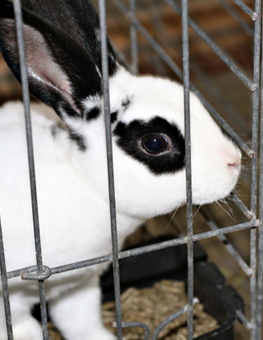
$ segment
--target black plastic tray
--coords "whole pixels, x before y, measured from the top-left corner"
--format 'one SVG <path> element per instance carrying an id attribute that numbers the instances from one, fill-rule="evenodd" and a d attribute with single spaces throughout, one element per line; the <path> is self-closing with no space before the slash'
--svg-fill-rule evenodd
<path id="1" fill-rule="evenodd" d="M 206 340 L 210 339 L 217 340 L 234 340 L 233 325 L 236 319 L 236 311 L 239 310 L 243 311 L 244 307 L 244 301 L 232 286 L 225 286 L 225 278 L 215 264 L 207 262 L 207 255 L 201 246 L 197 242 L 194 245 L 194 270 L 195 274 L 194 281 L 194 292 L 204 306 L 206 311 L 215 318 L 220 326 L 218 329 L 195 338 L 197 340 Z M 187 273 L 187 250 L 185 245 L 181 245 L 174 247 L 168 248 L 124 259 L 120 261 L 120 276 L 122 292 L 131 286 L 139 288 L 148 287 L 152 286 L 157 280 L 164 279 L 181 280 L 186 281 Z M 103 302 L 114 300 L 112 268 L 110 268 L 101 278 L 103 297 Z M 161 242 L 167 240 L 167 238 L 159 238 L 150 243 Z M 144 243 L 136 246 L 136 247 L 145 245 Z"/>

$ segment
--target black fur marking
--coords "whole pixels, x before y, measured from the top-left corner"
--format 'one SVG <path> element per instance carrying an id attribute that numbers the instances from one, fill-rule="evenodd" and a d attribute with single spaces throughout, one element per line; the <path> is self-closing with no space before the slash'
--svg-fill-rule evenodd
<path id="1" fill-rule="evenodd" d="M 100 28 L 99 17 L 91 0 L 80 0 L 76 1 L 68 0 L 40 0 L 42 1 L 34 0 L 22 0 L 22 6 L 30 10 L 51 22 L 54 22 L 59 29 L 64 31 L 68 35 L 72 37 L 82 49 L 86 50 L 102 73 L 101 66 L 101 55 L 100 32 Z M 117 67 L 116 58 L 112 47 L 108 39 L 108 49 L 109 75 L 111 76 L 116 73 Z"/>
<path id="2" fill-rule="evenodd" d="M 118 146 L 126 153 L 145 165 L 153 174 L 158 175 L 176 172 L 183 169 L 185 165 L 185 142 L 183 137 L 176 125 L 168 123 L 167 121 L 159 117 L 154 117 L 148 123 L 141 120 L 136 120 L 128 124 L 119 122 L 113 132 L 115 136 L 119 137 L 117 141 Z M 142 151 L 138 146 L 138 142 L 143 136 L 153 133 L 162 133 L 168 136 L 172 143 L 172 150 L 173 151 L 156 156 L 149 155 Z"/>
<path id="3" fill-rule="evenodd" d="M 83 152 L 86 151 L 87 147 L 85 141 L 85 140 L 81 135 L 77 134 L 72 130 L 69 128 L 68 128 L 70 136 L 70 139 L 74 141 L 75 141 L 78 146 L 78 149 Z"/>
<path id="4" fill-rule="evenodd" d="M 74 107 L 73 107 L 69 104 L 66 102 L 62 102 L 58 104 L 58 107 L 55 106 L 55 109 L 60 118 L 63 120 L 64 117 L 61 114 L 60 110 L 61 110 L 63 114 L 66 114 L 66 116 L 74 119 L 75 118 L 79 118 L 81 117 L 79 113 L 79 112 L 76 111 Z"/>
<path id="5" fill-rule="evenodd" d="M 118 115 L 118 111 L 114 111 L 116 112 L 111 113 L 111 124 L 112 124 L 117 121 Z"/>
<path id="6" fill-rule="evenodd" d="M 126 111 L 130 105 L 131 103 L 131 99 L 128 97 L 126 97 L 122 102 L 121 104 L 123 108 L 124 111 Z"/>
<path id="7" fill-rule="evenodd" d="M 101 95 L 102 93 L 100 76 L 97 73 L 93 59 L 76 41 L 49 21 L 28 10 L 23 10 L 23 22 L 32 29 L 25 31 L 25 39 L 29 42 L 25 45 L 29 49 L 28 53 L 31 57 L 28 58 L 28 63 L 40 77 L 43 77 L 44 81 L 40 82 L 34 78 L 29 77 L 29 83 L 31 92 L 42 101 L 48 105 L 53 107 L 58 100 L 68 100 L 69 96 L 73 97 L 71 101 L 78 105 L 77 100 L 81 101 L 89 95 Z M 1 19 L 0 24 L 1 32 L 0 39 L 1 51 L 9 66 L 20 82 L 20 76 L 16 41 L 14 25 L 5 21 L 5 19 Z M 72 93 L 68 94 L 62 91 L 64 90 L 58 87 L 62 84 L 49 85 L 50 79 L 53 83 L 57 75 L 49 74 L 42 71 L 41 66 L 43 61 L 46 63 L 57 63 L 60 67 L 60 72 L 67 76 L 72 87 Z M 43 36 L 46 45 L 40 50 L 35 50 L 30 47 L 38 40 L 37 32 Z M 12 19 L 12 14 L 8 6 L 6 12 L 0 14 Z M 40 61 L 35 63 L 36 58 Z"/>
<path id="8" fill-rule="evenodd" d="M 98 118 L 101 112 L 99 107 L 95 107 L 93 108 L 88 112 L 86 117 L 86 121 L 90 121 L 95 119 Z"/>
<path id="9" fill-rule="evenodd" d="M 24 32 L 25 36 L 27 53 L 29 55 L 28 64 L 43 81 L 39 82 L 36 77 L 29 76 L 30 92 L 43 102 L 57 110 L 57 106 L 66 101 L 76 112 L 70 116 L 83 114 L 81 102 L 88 96 L 102 96 L 101 79 L 96 68 L 101 69 L 101 54 L 98 16 L 93 5 L 90 0 L 79 0 L 73 3 L 69 0 L 44 0 L 40 2 L 36 0 L 22 0 L 23 14 L 23 21 L 27 28 Z M 6 61 L 20 82 L 20 76 L 17 47 L 12 4 L 5 0 L 1 0 L 0 27 L 0 49 Z M 110 76 L 116 72 L 117 68 L 116 60 L 109 42 L 109 70 Z M 41 66 L 50 63 L 52 71 L 59 65 L 58 72 L 49 72 L 49 68 Z M 70 88 L 65 91 L 63 77 L 68 79 Z M 44 43 L 38 39 L 41 35 Z"/>
<path id="10" fill-rule="evenodd" d="M 72 2 L 72 0 L 40 0 L 42 1 L 34 0 L 22 0 L 22 7 L 28 9 L 33 12 L 50 21 L 56 23 L 56 26 L 70 36 L 84 49 L 92 56 L 93 60 L 102 73 L 101 68 L 101 55 L 100 32 L 100 27 L 99 18 L 95 8 L 91 0 L 80 0 Z M 117 66 L 115 54 L 108 39 L 109 71 L 109 75 L 112 76 L 117 71 Z"/>

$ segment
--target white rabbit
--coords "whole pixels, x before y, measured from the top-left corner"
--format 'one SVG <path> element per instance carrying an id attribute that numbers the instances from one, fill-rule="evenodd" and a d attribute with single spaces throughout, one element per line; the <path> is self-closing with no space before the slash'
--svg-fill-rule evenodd
<path id="1" fill-rule="evenodd" d="M 30 92 L 44 103 L 52 107 L 67 127 L 62 129 L 56 119 L 45 117 L 42 113 L 45 109 L 42 104 L 32 106 L 32 120 L 43 261 L 50 268 L 111 253 L 111 243 L 105 139 L 101 81 L 101 58 L 98 16 L 90 0 L 22 0 Z M 114 53 L 109 42 L 110 96 L 119 248 L 126 236 L 134 231 L 145 219 L 170 212 L 186 200 L 183 87 L 166 79 L 150 77 L 134 77 L 116 62 Z M 35 265 L 35 255 L 23 110 L 23 103 L 7 103 L 0 110 L 0 207 L 7 267 L 8 271 Z M 240 170 L 241 152 L 221 131 L 193 93 L 190 94 L 191 117 L 193 204 L 209 203 L 227 196 L 236 184 Z M 45 281 L 46 293 L 51 318 L 66 340 L 109 340 L 114 338 L 102 325 L 100 313 L 100 294 L 98 279 L 107 263 L 52 276 Z M 41 327 L 30 314 L 31 307 L 38 301 L 37 283 L 14 278 L 9 280 L 14 336 L 15 340 L 42 340 Z M 20 79 L 17 47 L 12 6 L 8 1 L 2 0 L 0 8 L 0 47 L 5 60 L 16 76 Z M 7 340 L 2 298 L 0 304 L 0 340 Z"/>

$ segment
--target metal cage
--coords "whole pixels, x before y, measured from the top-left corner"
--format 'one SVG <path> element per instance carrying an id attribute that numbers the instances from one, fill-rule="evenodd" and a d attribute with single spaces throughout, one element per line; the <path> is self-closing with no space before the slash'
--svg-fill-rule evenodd
<path id="1" fill-rule="evenodd" d="M 30 105 L 22 25 L 22 20 L 20 0 L 13 0 L 14 5 L 21 70 L 26 126 L 33 217 L 36 254 L 36 265 L 10 272 L 6 272 L 4 249 L 4 242 L 0 224 L 0 258 L 1 274 L 8 339 L 13 340 L 12 325 L 8 287 L 8 280 L 18 276 L 26 280 L 38 280 L 42 322 L 43 339 L 48 340 L 47 317 L 44 282 L 52 275 L 109 261 L 113 263 L 115 297 L 116 309 L 116 326 L 118 339 L 122 339 L 122 327 L 142 327 L 145 331 L 145 340 L 150 339 L 150 332 L 147 325 L 137 322 L 122 322 L 120 291 L 119 260 L 132 256 L 183 244 L 187 244 L 188 280 L 188 304 L 181 310 L 172 315 L 157 328 L 152 339 L 157 339 L 159 333 L 164 326 L 184 313 L 188 315 L 187 327 L 189 340 L 193 339 L 193 306 L 197 301 L 194 297 L 193 289 L 194 277 L 193 252 L 193 245 L 195 241 L 206 239 L 217 236 L 222 239 L 226 234 L 246 229 L 250 229 L 250 265 L 248 266 L 237 251 L 230 245 L 228 249 L 250 280 L 251 317 L 249 321 L 240 310 L 238 317 L 249 331 L 251 340 L 261 340 L 263 265 L 263 115 L 262 109 L 263 97 L 263 91 L 260 92 L 260 72 L 263 68 L 260 64 L 261 28 L 261 0 L 255 0 L 255 6 L 253 10 L 240 0 L 233 0 L 251 19 L 254 23 L 254 30 L 250 29 L 233 8 L 224 0 L 218 0 L 221 4 L 249 34 L 254 36 L 254 54 L 253 79 L 249 79 L 240 69 L 204 32 L 188 15 L 188 0 L 182 0 L 181 8 L 175 0 L 163 0 L 182 17 L 183 65 L 183 72 L 170 57 L 151 36 L 136 17 L 136 0 L 130 0 L 129 7 L 120 0 L 114 0 L 116 5 L 130 22 L 131 34 L 131 47 L 132 63 L 125 62 L 133 73 L 138 73 L 138 55 L 137 30 L 143 36 L 159 56 L 183 82 L 184 91 L 186 157 L 187 197 L 187 236 L 156 244 L 126 251 L 118 251 L 114 185 L 111 139 L 109 90 L 108 77 L 106 13 L 105 0 L 99 0 L 102 55 L 103 83 L 108 169 L 112 241 L 112 254 L 54 268 L 49 268 L 43 264 L 40 238 L 35 174 L 30 115 Z M 191 182 L 191 146 L 190 125 L 189 90 L 194 92 L 213 117 L 218 123 L 243 151 L 244 155 L 251 159 L 251 201 L 249 209 L 237 196 L 233 196 L 234 201 L 247 218 L 247 222 L 236 224 L 230 226 L 194 234 L 193 229 L 192 195 Z M 251 148 L 243 141 L 189 80 L 189 37 L 188 30 L 189 26 L 217 55 L 229 68 L 253 93 L 252 126 L 252 143 Z M 258 139 L 259 127 L 259 109 L 260 93 L 261 98 L 260 137 Z M 258 159 L 260 159 L 260 169 L 258 169 Z M 124 58 L 119 52 L 119 58 Z"/>

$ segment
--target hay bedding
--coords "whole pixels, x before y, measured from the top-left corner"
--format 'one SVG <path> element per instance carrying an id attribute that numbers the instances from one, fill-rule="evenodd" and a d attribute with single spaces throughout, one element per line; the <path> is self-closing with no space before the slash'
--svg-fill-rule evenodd
<path id="1" fill-rule="evenodd" d="M 187 298 L 185 292 L 184 283 L 176 281 L 163 280 L 158 282 L 151 288 L 140 289 L 130 288 L 122 294 L 121 298 L 123 321 L 135 321 L 142 322 L 148 325 L 153 333 L 157 326 L 169 316 L 184 307 L 187 302 Z M 187 340 L 187 315 L 183 314 L 178 318 L 173 321 L 162 330 L 158 338 L 161 340 Z M 215 329 L 218 327 L 217 321 L 203 311 L 203 304 L 197 304 L 194 308 L 194 337 L 199 336 Z M 102 310 L 102 314 L 104 323 L 114 334 L 115 330 L 111 328 L 111 324 L 115 319 L 115 307 L 114 302 L 108 302 L 103 305 Z M 125 340 L 140 340 L 144 338 L 144 330 L 140 328 L 125 328 L 123 332 Z M 58 333 L 50 323 L 50 340 L 63 340 Z"/>

